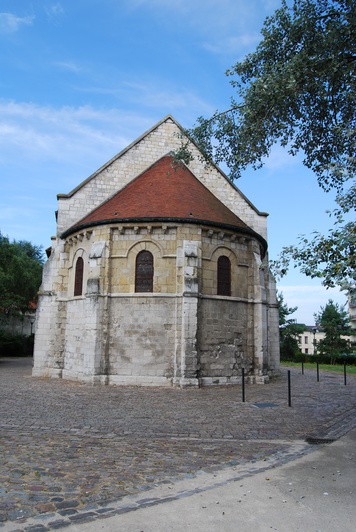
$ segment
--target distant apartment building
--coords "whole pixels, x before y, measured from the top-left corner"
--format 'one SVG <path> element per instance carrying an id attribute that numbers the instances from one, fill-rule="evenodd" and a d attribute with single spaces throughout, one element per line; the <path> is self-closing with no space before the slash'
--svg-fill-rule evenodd
<path id="1" fill-rule="evenodd" d="M 316 354 L 318 342 L 325 337 L 325 333 L 319 328 L 315 325 L 311 326 L 306 326 L 304 332 L 298 336 L 298 345 L 300 349 L 303 354 Z M 353 332 L 352 336 L 344 336 L 343 338 L 349 339 L 352 345 L 356 346 L 356 289 L 349 292 L 348 299 L 348 307 L 350 319 L 350 326 Z"/>
<path id="2" fill-rule="evenodd" d="M 318 350 L 318 345 L 319 341 L 325 338 L 325 333 L 321 330 L 314 326 L 307 326 L 304 332 L 298 336 L 298 345 L 302 353 L 312 355 L 317 354 Z M 356 329 L 355 332 L 352 336 L 341 336 L 341 337 L 349 340 L 354 347 L 356 344 Z"/>
<path id="3" fill-rule="evenodd" d="M 323 332 L 315 326 L 306 326 L 305 330 L 298 338 L 298 345 L 300 349 L 303 354 L 315 354 L 317 351 L 317 345 L 319 341 L 325 337 L 325 333 Z"/>

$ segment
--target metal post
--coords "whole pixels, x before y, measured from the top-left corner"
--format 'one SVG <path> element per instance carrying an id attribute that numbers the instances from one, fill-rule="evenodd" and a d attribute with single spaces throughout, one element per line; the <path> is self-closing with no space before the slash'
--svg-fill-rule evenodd
<path id="1" fill-rule="evenodd" d="M 317 364 L 317 382 L 319 382 L 319 362 L 315 363 Z"/>
<path id="2" fill-rule="evenodd" d="M 344 363 L 344 383 L 345 387 L 347 385 L 346 370 L 346 363 Z"/>
<path id="3" fill-rule="evenodd" d="M 302 360 L 302 375 L 304 375 L 304 363 Z"/>
<path id="4" fill-rule="evenodd" d="M 242 402 L 245 402 L 245 368 L 242 368 Z"/>
<path id="5" fill-rule="evenodd" d="M 316 335 L 317 329 L 315 326 L 313 329 L 313 336 L 314 334 L 313 341 L 313 355 L 316 355 Z"/>
<path id="6" fill-rule="evenodd" d="M 288 406 L 291 407 L 291 381 L 290 370 L 288 370 Z"/>

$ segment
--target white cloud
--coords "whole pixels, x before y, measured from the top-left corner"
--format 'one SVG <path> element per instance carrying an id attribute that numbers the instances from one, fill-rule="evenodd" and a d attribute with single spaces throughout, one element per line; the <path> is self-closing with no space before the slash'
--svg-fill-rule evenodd
<path id="1" fill-rule="evenodd" d="M 57 3 L 55 3 L 45 7 L 45 11 L 48 17 L 50 18 L 54 18 L 59 16 L 63 14 L 64 12 L 64 10 L 62 6 L 58 1 Z"/>
<path id="2" fill-rule="evenodd" d="M 6 204 L 0 204 L 0 222 L 1 224 L 5 222 L 14 221 L 20 219 L 25 220 L 23 219 L 30 220 L 34 215 L 37 209 L 33 208 L 24 208 L 23 206 L 19 207 L 13 207 Z M 29 200 L 33 203 L 33 197 Z"/>
<path id="3" fill-rule="evenodd" d="M 70 61 L 57 61 L 52 63 L 55 67 L 59 67 L 61 69 L 76 73 L 82 72 L 83 68 L 74 62 Z"/>
<path id="4" fill-rule="evenodd" d="M 54 107 L 0 100 L 0 177 L 2 193 L 0 199 L 0 229 L 5 234 L 9 234 L 11 238 L 25 239 L 48 245 L 48 237 L 54 230 L 54 213 L 56 206 L 56 193 L 69 191 L 127 145 L 152 124 L 153 120 L 134 113 L 122 112 L 115 108 L 99 110 L 89 106 L 83 107 Z"/>
<path id="5" fill-rule="evenodd" d="M 19 103 L 0 100 L 0 162 L 5 168 L 8 161 L 21 158 L 31 161 L 59 161 L 63 165 L 72 161 L 74 165 L 81 161 L 85 161 L 88 165 L 102 163 L 113 156 L 126 146 L 139 134 L 152 125 L 152 121 L 135 113 L 123 112 L 115 108 L 99 110 L 89 106 L 75 107 L 46 107 L 29 103 Z"/>
<path id="6" fill-rule="evenodd" d="M 333 288 L 327 289 L 320 285 L 288 285 L 278 284 L 278 291 L 282 293 L 286 304 L 290 307 L 298 307 L 298 310 L 291 317 L 301 323 L 305 323 L 307 325 L 313 325 L 315 321 L 314 318 L 314 314 L 319 312 L 321 307 L 324 307 L 330 298 L 335 302 L 343 306 L 347 301 L 346 295 L 337 288 Z"/>
<path id="7" fill-rule="evenodd" d="M 153 83 L 148 81 L 144 83 L 132 82 L 127 82 L 122 85 L 120 90 L 127 93 L 127 96 L 132 100 L 140 103 L 145 106 L 162 109 L 178 110 L 183 109 L 190 109 L 193 114 L 198 109 L 200 114 L 211 113 L 215 110 L 208 104 L 193 92 L 181 86 L 178 91 L 176 87 L 164 87 L 164 83 Z"/>
<path id="8" fill-rule="evenodd" d="M 142 80 L 133 79 L 126 81 L 111 82 L 111 86 L 96 85 L 86 86 L 88 85 L 75 87 L 76 91 L 110 96 L 116 99 L 121 107 L 124 102 L 135 109 L 138 116 L 142 108 L 146 114 L 148 109 L 150 109 L 161 118 L 166 114 L 179 114 L 184 120 L 187 127 L 200 115 L 208 115 L 213 113 L 215 108 L 206 101 L 198 96 L 196 92 L 190 90 L 181 85 L 178 87 L 168 83 L 162 79 L 146 79 Z M 123 74 L 118 77 L 124 77 Z"/>
<path id="9" fill-rule="evenodd" d="M 240 54 L 242 49 L 250 48 L 254 46 L 258 43 L 260 39 L 260 35 L 256 32 L 249 33 L 242 33 L 236 36 L 228 36 L 224 38 L 220 39 L 212 40 L 209 42 L 204 42 L 202 46 L 205 49 L 215 54 Z"/>
<path id="10" fill-rule="evenodd" d="M 213 0 L 195 0 L 191 1 L 183 0 L 125 0 L 130 9 L 148 9 L 161 19 L 174 16 L 174 26 L 185 26 L 189 31 L 193 30 L 196 41 L 206 50 L 215 54 L 223 54 L 227 56 L 244 54 L 254 48 L 260 37 L 259 32 L 265 17 L 271 12 L 271 2 L 277 0 L 268 0 L 264 2 L 260 0 Z"/>
<path id="11" fill-rule="evenodd" d="M 11 13 L 6 13 L 2 12 L 4 13 L 0 13 L 0 33 L 6 33 L 4 34 L 14 33 L 19 30 L 21 26 L 28 25 L 32 25 L 35 18 L 34 16 L 30 16 L 20 17 L 15 15 Z"/>

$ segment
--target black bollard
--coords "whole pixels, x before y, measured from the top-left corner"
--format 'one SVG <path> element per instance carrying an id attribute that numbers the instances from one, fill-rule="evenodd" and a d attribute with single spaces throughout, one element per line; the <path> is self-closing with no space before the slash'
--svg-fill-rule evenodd
<path id="1" fill-rule="evenodd" d="M 291 401 L 291 381 L 290 370 L 288 370 L 288 406 L 290 407 L 292 406 Z"/>
<path id="2" fill-rule="evenodd" d="M 319 362 L 315 363 L 317 364 L 317 382 L 319 382 Z"/>
<path id="3" fill-rule="evenodd" d="M 346 387 L 347 383 L 346 370 L 346 363 L 344 363 L 344 384 Z"/>
<path id="4" fill-rule="evenodd" d="M 245 369 L 243 368 L 241 369 L 242 373 L 242 402 L 245 402 Z"/>
<path id="5" fill-rule="evenodd" d="M 302 375 L 304 375 L 304 362 L 302 362 Z"/>

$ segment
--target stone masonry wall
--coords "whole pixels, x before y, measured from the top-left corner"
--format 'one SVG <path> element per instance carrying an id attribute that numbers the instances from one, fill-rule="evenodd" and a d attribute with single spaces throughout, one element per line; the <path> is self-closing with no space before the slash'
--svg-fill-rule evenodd
<path id="1" fill-rule="evenodd" d="M 260 272 L 259 244 L 252 239 L 231 232 L 199 227 L 195 224 L 178 225 L 142 224 L 135 225 L 127 223 L 96 227 L 70 236 L 66 242 L 59 240 L 45 269 L 52 271 L 44 276 L 44 287 L 53 287 L 56 291 L 45 291 L 39 305 L 39 316 L 43 316 L 37 340 L 38 350 L 43 356 L 36 355 L 36 366 L 47 366 L 47 373 L 74 379 L 122 384 L 170 384 L 189 385 L 198 383 L 198 375 L 206 385 L 215 382 L 237 382 L 243 365 L 247 374 L 254 366 L 261 375 L 263 366 L 268 365 L 268 348 L 274 346 L 268 338 L 266 288 L 255 283 L 265 282 Z M 154 289 L 152 294 L 135 294 L 135 262 L 137 254 L 143 249 L 149 250 L 154 255 Z M 217 259 L 221 254 L 230 257 L 232 289 L 231 297 L 217 296 Z M 74 281 L 75 263 L 79 256 L 84 259 L 83 294 L 74 297 Z"/>
<path id="2" fill-rule="evenodd" d="M 239 297 L 246 300 L 251 294 L 251 285 L 250 273 L 252 264 L 251 259 L 250 240 L 244 236 L 239 236 L 235 233 L 218 230 L 206 229 L 203 232 L 202 245 L 202 260 L 203 264 L 202 268 L 201 293 L 205 295 L 217 295 L 217 263 L 219 256 L 223 255 L 229 258 L 231 265 L 231 297 Z"/>
<path id="3" fill-rule="evenodd" d="M 249 345 L 247 332 L 250 320 L 249 316 L 250 312 L 249 304 L 222 298 L 218 299 L 202 298 L 199 304 L 199 326 L 198 339 L 200 368 L 199 375 L 203 384 L 223 384 L 235 382 L 240 382 L 242 366 L 246 371 L 247 375 L 253 367 L 253 346 Z"/>
<path id="4" fill-rule="evenodd" d="M 132 294 L 135 290 L 135 262 L 137 254 L 142 250 L 146 250 L 151 252 L 154 258 L 154 293 L 177 293 L 176 264 L 177 228 L 173 225 L 169 224 L 164 226 L 157 224 L 153 224 L 149 226 L 142 224 L 138 224 L 134 226 L 127 225 L 112 229 L 111 239 L 112 241 L 110 257 L 110 293 L 128 293 Z"/>
<path id="5" fill-rule="evenodd" d="M 142 295 L 138 297 L 113 297 L 110 301 L 110 318 L 108 350 L 109 354 L 109 383 L 120 384 L 140 384 L 153 385 L 170 384 L 174 374 L 173 357 L 175 350 L 176 320 L 176 302 L 174 297 L 155 297 Z"/>

